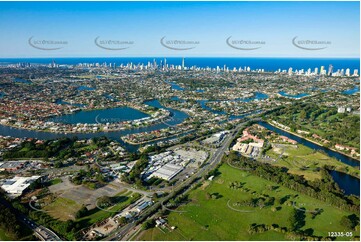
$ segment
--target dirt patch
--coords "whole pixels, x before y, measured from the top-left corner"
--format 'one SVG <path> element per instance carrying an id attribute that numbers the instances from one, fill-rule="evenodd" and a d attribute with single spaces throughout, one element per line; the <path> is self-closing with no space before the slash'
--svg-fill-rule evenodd
<path id="1" fill-rule="evenodd" d="M 205 190 L 210 184 L 210 182 L 209 181 L 205 181 L 200 188 L 201 190 Z"/>
<path id="2" fill-rule="evenodd" d="M 218 184 L 223 184 L 224 182 L 224 180 L 222 179 L 217 179 L 215 182 Z"/>
<path id="3" fill-rule="evenodd" d="M 284 151 L 284 148 L 280 148 L 277 147 L 273 148 L 273 152 L 277 154 L 281 154 L 285 156 L 286 156 L 290 155 L 288 153 Z"/>

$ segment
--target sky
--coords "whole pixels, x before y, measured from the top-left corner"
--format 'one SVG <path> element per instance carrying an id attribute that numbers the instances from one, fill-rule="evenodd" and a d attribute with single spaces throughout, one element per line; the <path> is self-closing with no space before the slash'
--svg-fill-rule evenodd
<path id="1" fill-rule="evenodd" d="M 43 57 L 191 57 L 339 57 L 359 57 L 360 49 L 360 2 L 0 2 L 0 58 Z"/>

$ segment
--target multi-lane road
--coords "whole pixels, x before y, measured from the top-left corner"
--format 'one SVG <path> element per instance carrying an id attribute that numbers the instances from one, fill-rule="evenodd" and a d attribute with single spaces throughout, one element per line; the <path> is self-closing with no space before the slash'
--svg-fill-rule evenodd
<path id="1" fill-rule="evenodd" d="M 223 156 L 228 149 L 231 143 L 236 136 L 239 129 L 248 122 L 244 122 L 239 124 L 227 134 L 221 145 L 210 157 L 207 163 L 200 169 L 190 178 L 182 183 L 178 184 L 179 185 L 173 189 L 175 190 L 179 190 L 184 187 L 188 186 L 195 180 L 202 177 L 217 166 L 221 161 Z M 103 240 L 121 240 L 123 237 L 125 235 L 133 232 L 136 225 L 136 223 L 130 223 L 126 225 L 115 231 L 105 238 Z M 160 200 L 156 203 L 144 213 L 139 216 L 138 220 L 142 220 L 146 218 L 151 214 L 154 213 L 155 208 L 161 208 L 163 203 L 169 200 L 175 195 L 171 193 L 171 194 Z M 200 182 L 201 180 L 197 181 Z"/>
<path id="2" fill-rule="evenodd" d="M 196 172 L 192 177 L 177 185 L 174 189 L 179 191 L 181 189 L 188 186 L 197 179 L 202 177 L 217 166 L 221 161 L 223 156 L 228 149 L 232 141 L 235 137 L 239 129 L 247 123 L 244 122 L 237 125 L 236 128 L 232 129 L 230 133 L 226 135 L 225 139 L 222 141 L 222 145 L 211 155 L 207 163 Z M 61 241 L 61 238 L 49 229 L 41 225 L 39 225 L 16 210 L 12 208 L 12 206 L 5 201 L 1 201 L 4 205 L 12 209 L 18 220 L 25 224 L 29 228 L 31 229 L 40 240 L 47 241 Z M 136 226 L 136 220 L 118 229 L 105 238 L 103 240 L 120 240 L 125 235 L 133 232 Z M 170 199 L 175 195 L 172 193 L 167 196 L 161 199 L 157 202 L 150 208 L 138 217 L 137 220 L 143 220 L 147 218 L 156 211 L 161 208 L 162 208 L 162 204 Z M 198 182 L 202 181 L 200 178 Z M 186 192 L 187 190 L 182 192 Z"/>

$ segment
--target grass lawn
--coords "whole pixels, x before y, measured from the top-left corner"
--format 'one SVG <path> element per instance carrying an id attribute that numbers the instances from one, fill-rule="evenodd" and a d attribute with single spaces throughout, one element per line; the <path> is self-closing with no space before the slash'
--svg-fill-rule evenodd
<path id="1" fill-rule="evenodd" d="M 49 181 L 49 186 L 54 185 L 61 183 L 62 183 L 62 179 L 58 178 L 56 178 L 54 179 Z"/>
<path id="2" fill-rule="evenodd" d="M 23 148 L 18 151 L 20 152 L 28 152 L 30 149 L 26 147 L 23 147 Z"/>
<path id="3" fill-rule="evenodd" d="M 336 170 L 356 175 L 359 177 L 360 171 L 356 167 L 352 167 L 343 163 L 320 152 L 317 152 L 312 149 L 298 143 L 297 148 L 291 145 L 284 148 L 284 153 L 282 158 L 278 159 L 280 152 L 273 149 L 269 150 L 266 154 L 271 157 L 277 159 L 277 162 L 271 164 L 278 166 L 283 166 L 288 168 L 290 173 L 294 174 L 303 175 L 306 179 L 313 180 L 317 178 L 321 178 L 320 172 L 314 171 L 315 168 L 324 166 L 325 165 L 331 165 L 336 167 Z"/>
<path id="4" fill-rule="evenodd" d="M 72 200 L 65 198 L 61 197 L 57 197 L 54 202 L 44 207 L 43 209 L 47 211 L 48 214 L 57 219 L 64 221 L 71 219 L 74 219 L 75 217 L 76 212 L 81 208 L 81 205 Z"/>
<path id="5" fill-rule="evenodd" d="M 296 192 L 256 176 L 251 175 L 245 171 L 235 169 L 223 164 L 219 169 L 221 175 L 217 177 L 206 187 L 200 187 L 190 192 L 189 195 L 191 202 L 178 208 L 179 211 L 187 211 L 182 213 L 172 212 L 168 215 L 168 220 L 169 226 L 177 226 L 175 231 L 164 233 L 157 228 L 150 229 L 144 232 L 140 239 L 143 240 L 288 240 L 283 233 L 272 231 L 252 235 L 248 233 L 249 226 L 253 223 L 270 225 L 277 224 L 281 227 L 289 227 L 288 220 L 293 209 L 292 203 L 287 203 L 280 204 L 279 199 L 288 196 L 292 196 L 287 200 L 293 202 L 298 206 L 303 208 L 308 211 L 312 211 L 317 208 L 322 208 L 323 212 L 312 220 L 310 212 L 306 212 L 305 224 L 302 228 L 302 230 L 310 228 L 314 230 L 313 235 L 322 236 L 328 236 L 328 231 L 348 231 L 340 223 L 341 217 L 352 213 L 340 210 L 318 200 Z M 275 197 L 275 202 L 274 207 L 281 207 L 278 211 L 273 212 L 270 205 L 262 208 L 245 206 L 234 206 L 235 202 L 241 201 L 250 198 L 256 198 L 265 193 L 271 197 Z M 244 189 L 230 189 L 229 184 L 236 181 L 243 182 L 244 186 L 248 191 Z M 217 198 L 207 198 L 206 193 L 213 194 L 218 194 Z M 227 205 L 228 201 L 231 207 L 241 211 L 237 211 L 230 209 Z M 279 187 L 273 190 L 269 189 L 269 185 Z M 353 233 L 359 235 L 359 231 Z M 244 212 L 245 209 L 250 212 Z"/>
<path id="6" fill-rule="evenodd" d="M 140 233 L 139 234 L 138 236 L 134 236 L 132 239 L 133 241 L 137 240 L 154 241 L 159 240 L 163 240 L 162 238 L 165 234 L 165 233 L 160 230 L 162 229 L 156 228 L 148 230 L 147 230 Z M 167 236 L 171 236 L 173 239 L 174 240 L 178 241 L 187 240 L 187 238 L 183 237 L 182 233 L 180 229 L 177 229 L 166 233 Z"/>
<path id="7" fill-rule="evenodd" d="M 89 144 L 89 145 L 82 147 L 77 150 L 80 152 L 85 151 L 89 151 L 89 152 L 94 150 L 98 148 L 99 147 L 95 144 Z"/>
<path id="8" fill-rule="evenodd" d="M 4 230 L 0 228 L 0 241 L 12 241 L 16 240 L 15 238 L 7 234 Z"/>
<path id="9" fill-rule="evenodd" d="M 126 189 L 123 190 L 115 195 L 115 196 L 119 196 L 124 194 L 129 191 Z"/>

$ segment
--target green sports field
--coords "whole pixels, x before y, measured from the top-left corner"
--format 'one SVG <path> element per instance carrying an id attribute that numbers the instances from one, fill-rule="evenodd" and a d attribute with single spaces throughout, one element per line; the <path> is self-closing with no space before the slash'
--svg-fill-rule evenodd
<path id="1" fill-rule="evenodd" d="M 262 233 L 251 234 L 247 231 L 252 223 L 269 225 L 276 224 L 280 227 L 289 227 L 289 218 L 294 207 L 305 209 L 305 224 L 301 229 L 311 231 L 312 235 L 326 237 L 330 231 L 349 231 L 339 222 L 342 216 L 352 214 L 349 212 L 340 210 L 318 200 L 296 192 L 256 176 L 251 175 L 245 171 L 238 170 L 227 165 L 223 164 L 218 170 L 222 173 L 212 181 L 206 181 L 204 185 L 190 192 L 188 197 L 192 200 L 188 204 L 178 207 L 177 211 L 183 211 L 182 213 L 176 212 L 172 212 L 167 216 L 169 227 L 174 226 L 178 227 L 173 231 L 170 229 L 161 230 L 157 228 L 150 229 L 143 232 L 138 239 L 143 240 L 288 240 L 285 233 L 277 232 L 272 230 Z M 256 198 L 263 195 L 276 198 L 273 206 L 266 206 L 262 208 L 246 206 L 235 206 L 236 202 L 251 198 Z M 230 188 L 230 182 L 242 182 L 243 186 L 241 189 Z M 313 219 L 311 212 L 317 208 L 324 210 Z M 289 197 L 287 201 L 280 205 L 280 198 L 284 198 Z M 359 235 L 359 231 L 353 231 L 353 235 Z"/>

